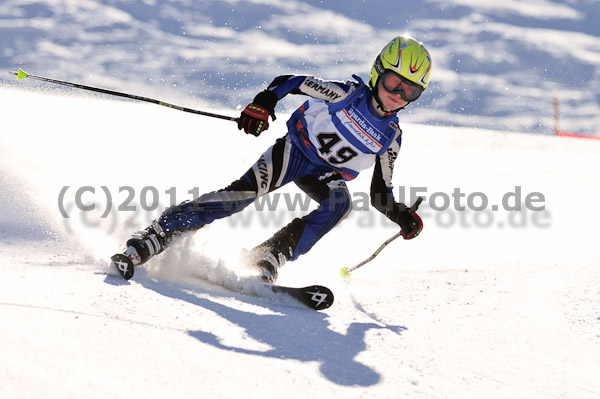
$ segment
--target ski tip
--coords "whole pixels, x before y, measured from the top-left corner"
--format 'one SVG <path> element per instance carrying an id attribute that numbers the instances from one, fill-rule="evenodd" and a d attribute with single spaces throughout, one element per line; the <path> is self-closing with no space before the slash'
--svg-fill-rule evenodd
<path id="1" fill-rule="evenodd" d="M 134 266 L 131 260 L 126 255 L 122 254 L 116 254 L 111 257 L 111 262 L 116 268 L 124 279 L 128 280 L 132 278 L 134 274 Z"/>
<path id="2" fill-rule="evenodd" d="M 19 68 L 18 72 L 16 73 L 17 77 L 18 80 L 27 78 L 29 76 L 26 72 Z"/>
<path id="3" fill-rule="evenodd" d="M 310 295 L 310 301 L 307 301 L 305 304 L 312 308 L 316 310 L 324 310 L 332 306 L 334 301 L 334 295 L 332 291 L 326 287 L 318 285 L 313 286 L 305 288 L 305 292 Z"/>

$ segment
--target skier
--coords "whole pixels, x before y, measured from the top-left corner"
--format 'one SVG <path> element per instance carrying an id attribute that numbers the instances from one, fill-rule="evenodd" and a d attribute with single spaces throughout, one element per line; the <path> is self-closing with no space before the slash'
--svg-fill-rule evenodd
<path id="1" fill-rule="evenodd" d="M 275 120 L 275 108 L 278 101 L 288 94 L 301 94 L 311 97 L 295 111 L 287 122 L 288 133 L 274 143 L 242 177 L 223 189 L 205 194 L 192 201 L 187 201 L 168 209 L 146 229 L 136 233 L 127 241 L 124 253 L 137 267 L 164 250 L 181 233 L 196 230 L 218 219 L 226 217 L 245 208 L 259 197 L 292 181 L 319 204 L 318 208 L 302 218 L 297 218 L 247 254 L 248 262 L 259 270 L 262 281 L 274 283 L 279 269 L 286 261 L 292 261 L 306 253 L 328 232 L 346 217 L 351 209 L 351 197 L 345 182 L 354 179 L 360 171 L 375 165 L 371 186 L 371 204 L 400 227 L 403 239 L 412 239 L 420 233 L 423 225 L 415 210 L 394 201 L 392 179 L 393 166 L 401 145 L 401 134 L 396 113 L 418 99 L 428 85 L 432 59 L 423 44 L 408 36 L 398 36 L 388 43 L 377 56 L 373 65 L 368 86 L 355 74 L 353 82 L 325 81 L 312 76 L 287 75 L 278 77 L 243 110 L 238 120 L 238 128 L 257 137 L 269 127 L 269 117 Z"/>

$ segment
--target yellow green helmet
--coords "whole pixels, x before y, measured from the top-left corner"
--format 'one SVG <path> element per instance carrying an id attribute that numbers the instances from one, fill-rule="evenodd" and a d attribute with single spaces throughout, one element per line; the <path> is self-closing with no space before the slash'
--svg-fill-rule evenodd
<path id="1" fill-rule="evenodd" d="M 406 79 L 417 84 L 424 89 L 428 88 L 432 61 L 429 53 L 423 44 L 408 36 L 398 36 L 391 41 L 385 46 L 377 57 L 372 67 L 369 85 L 372 88 L 376 87 L 379 78 L 388 70 L 395 72 Z"/>

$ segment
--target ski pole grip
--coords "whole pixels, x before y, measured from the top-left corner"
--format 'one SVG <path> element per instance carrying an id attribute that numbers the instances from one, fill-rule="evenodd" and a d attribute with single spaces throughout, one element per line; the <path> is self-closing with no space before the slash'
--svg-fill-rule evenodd
<path id="1" fill-rule="evenodd" d="M 410 212 L 414 212 L 416 211 L 423 200 L 423 198 L 422 197 L 418 197 L 414 204 L 410 207 L 408 211 Z"/>

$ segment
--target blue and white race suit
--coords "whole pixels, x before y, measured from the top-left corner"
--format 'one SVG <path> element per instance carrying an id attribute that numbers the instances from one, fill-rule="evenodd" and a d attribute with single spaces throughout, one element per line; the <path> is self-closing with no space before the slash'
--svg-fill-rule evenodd
<path id="1" fill-rule="evenodd" d="M 351 197 L 345 182 L 353 179 L 363 170 L 375 165 L 371 187 L 371 202 L 378 209 L 383 212 L 393 204 L 392 185 L 393 166 L 401 145 L 401 133 L 395 113 L 382 117 L 374 110 L 371 91 L 358 76 L 352 76 L 357 80 L 344 82 L 326 81 L 310 76 L 286 75 L 276 78 L 267 89 L 273 92 L 279 100 L 288 94 L 302 94 L 311 97 L 295 111 L 287 122 L 288 134 L 277 140 L 241 178 L 223 189 L 203 195 L 196 199 L 168 209 L 158 220 L 164 231 L 168 233 L 197 229 L 216 220 L 240 211 L 261 196 L 293 181 L 313 199 L 319 203 L 319 207 L 304 217 L 296 219 L 287 226 L 293 239 L 292 251 L 288 260 L 294 260 L 300 255 L 309 251 L 315 243 L 347 216 L 351 208 Z"/>

